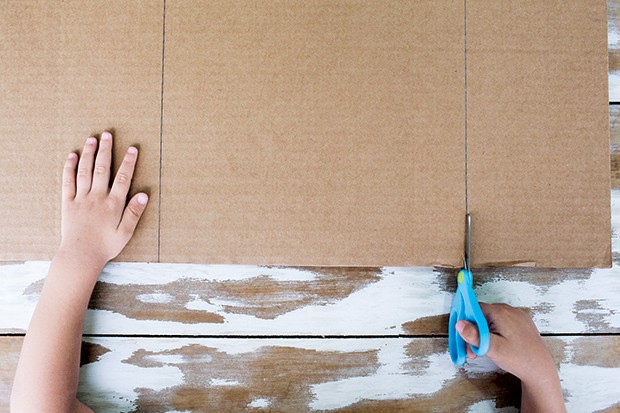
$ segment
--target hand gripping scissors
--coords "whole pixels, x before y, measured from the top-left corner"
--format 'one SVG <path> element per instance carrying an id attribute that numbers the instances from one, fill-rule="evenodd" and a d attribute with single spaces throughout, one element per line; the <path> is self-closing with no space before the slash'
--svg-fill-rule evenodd
<path id="1" fill-rule="evenodd" d="M 457 276 L 457 289 L 452 303 L 449 320 L 448 335 L 448 341 L 451 360 L 455 365 L 460 366 L 465 363 L 467 354 L 467 344 L 462 338 L 456 330 L 456 323 L 460 320 L 465 320 L 477 325 L 480 336 L 480 342 L 478 347 L 470 345 L 471 350 L 478 356 L 483 356 L 488 352 L 490 341 L 490 335 L 488 325 L 477 300 L 472 285 L 473 278 L 470 266 L 471 220 L 471 216 L 466 213 L 466 245 L 464 261 L 464 267 L 459 272 Z"/>

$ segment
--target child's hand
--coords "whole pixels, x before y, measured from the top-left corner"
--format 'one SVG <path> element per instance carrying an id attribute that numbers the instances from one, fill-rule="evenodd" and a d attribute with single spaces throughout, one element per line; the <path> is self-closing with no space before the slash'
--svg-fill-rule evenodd
<path id="1" fill-rule="evenodd" d="M 525 381 L 531 376 L 537 376 L 536 372 L 543 366 L 554 365 L 552 358 L 530 316 L 523 310 L 515 308 L 505 304 L 488 304 L 480 302 L 480 306 L 488 322 L 491 335 L 490 340 L 490 345 L 487 355 L 499 367 Z M 479 341 L 479 335 L 477 327 L 473 324 L 461 319 L 456 325 L 456 329 L 466 342 L 478 347 Z M 467 345 L 468 358 L 472 359 L 477 358 Z"/>
<path id="2" fill-rule="evenodd" d="M 558 412 L 565 411 L 563 398 L 556 366 L 535 325 L 528 314 L 524 311 L 505 304 L 493 304 L 479 303 L 489 325 L 490 335 L 490 345 L 487 356 L 502 369 L 521 379 L 523 392 L 522 399 L 522 411 L 551 411 Z M 476 325 L 460 319 L 456 325 L 456 329 L 465 341 L 475 346 L 479 346 L 479 333 Z M 467 345 L 468 357 L 471 359 L 477 358 Z"/>
<path id="3" fill-rule="evenodd" d="M 126 201 L 137 158 L 137 149 L 133 147 L 128 148 L 111 188 L 109 187 L 112 143 L 112 135 L 108 132 L 103 132 L 97 152 L 97 140 L 92 137 L 87 139 L 78 165 L 78 156 L 74 153 L 70 153 L 66 160 L 63 173 L 62 198 L 62 214 L 60 254 L 73 254 L 81 259 L 87 259 L 95 265 L 102 267 L 105 263 L 118 255 L 131 238 L 148 200 L 148 196 L 143 193 L 136 194 L 126 206 Z"/>

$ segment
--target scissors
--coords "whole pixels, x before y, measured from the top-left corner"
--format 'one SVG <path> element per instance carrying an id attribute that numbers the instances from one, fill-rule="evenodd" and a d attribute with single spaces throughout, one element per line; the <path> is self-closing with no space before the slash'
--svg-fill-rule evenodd
<path id="1" fill-rule="evenodd" d="M 470 345 L 471 350 L 478 356 L 483 356 L 488 352 L 490 341 L 490 335 L 487 321 L 483 314 L 472 287 L 473 278 L 470 265 L 471 222 L 471 218 L 470 214 L 466 214 L 466 242 L 464 262 L 464 267 L 459 272 L 457 276 L 457 289 L 452 303 L 449 320 L 448 335 L 448 341 L 451 360 L 455 365 L 460 366 L 465 363 L 467 354 L 467 344 L 462 338 L 456 330 L 456 323 L 460 320 L 465 320 L 477 325 L 480 336 L 480 342 L 478 347 Z"/>

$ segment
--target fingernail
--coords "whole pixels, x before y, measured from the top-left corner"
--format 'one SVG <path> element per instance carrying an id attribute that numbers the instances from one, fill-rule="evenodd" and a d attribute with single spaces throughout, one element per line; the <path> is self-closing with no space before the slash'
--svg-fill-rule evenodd
<path id="1" fill-rule="evenodd" d="M 88 145 L 92 145 L 96 143 L 96 139 L 94 137 L 90 137 L 86 140 L 86 144 Z"/>
<path id="2" fill-rule="evenodd" d="M 137 149 L 138 148 L 133 147 L 129 147 L 127 150 L 128 153 L 132 154 L 136 154 L 138 152 Z"/>
<path id="3" fill-rule="evenodd" d="M 101 138 L 103 140 L 110 140 L 112 136 L 109 132 L 106 131 L 102 133 Z"/>
<path id="4" fill-rule="evenodd" d="M 74 159 L 78 156 L 74 153 L 72 152 L 67 155 L 67 159 Z"/>
<path id="5" fill-rule="evenodd" d="M 148 201 L 148 196 L 145 194 L 139 194 L 137 198 L 137 202 L 142 205 L 146 205 Z"/>
<path id="6" fill-rule="evenodd" d="M 465 326 L 465 322 L 461 320 L 460 320 L 456 323 L 455 327 L 457 331 L 457 332 L 462 333 L 463 330 Z"/>

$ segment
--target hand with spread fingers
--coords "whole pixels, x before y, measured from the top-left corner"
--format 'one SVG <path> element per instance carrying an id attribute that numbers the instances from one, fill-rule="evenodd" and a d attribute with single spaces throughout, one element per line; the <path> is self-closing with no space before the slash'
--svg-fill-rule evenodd
<path id="1" fill-rule="evenodd" d="M 93 258 L 98 264 L 105 263 L 118 255 L 131 238 L 148 201 L 148 196 L 144 193 L 138 193 L 125 205 L 138 154 L 136 147 L 129 147 L 110 188 L 109 186 L 111 170 L 112 136 L 109 132 L 103 132 L 99 146 L 96 139 L 92 137 L 87 139 L 79 162 L 76 153 L 70 153 L 66 159 L 63 173 L 61 234 L 62 238 L 60 249 L 62 253 L 70 252 Z"/>
<path id="2" fill-rule="evenodd" d="M 565 412 L 566 410 L 556 366 L 535 325 L 529 315 L 523 310 L 504 304 L 489 304 L 480 302 L 481 308 L 488 322 L 491 335 L 489 349 L 486 355 L 501 368 L 519 378 L 522 384 L 522 391 L 521 412 Z M 479 345 L 479 335 L 476 325 L 460 319 L 456 325 L 456 329 L 465 341 L 475 346 Z M 468 346 L 468 358 L 475 359 L 475 355 Z"/>

